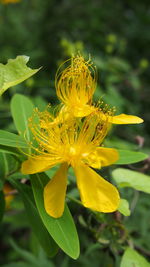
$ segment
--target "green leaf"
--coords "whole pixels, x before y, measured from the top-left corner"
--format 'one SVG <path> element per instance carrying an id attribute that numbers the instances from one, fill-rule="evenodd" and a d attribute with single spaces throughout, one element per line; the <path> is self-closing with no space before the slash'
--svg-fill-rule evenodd
<path id="1" fill-rule="evenodd" d="M 32 100 L 36 108 L 37 106 L 39 110 L 42 111 L 46 109 L 48 105 L 48 103 L 40 96 L 34 96 Z"/>
<path id="2" fill-rule="evenodd" d="M 0 190 L 2 190 L 4 182 L 5 182 L 5 178 L 9 178 L 7 177 L 9 176 L 13 173 L 17 171 L 19 167 L 18 162 L 15 157 L 14 157 L 11 155 L 7 153 L 1 152 L 0 155 Z"/>
<path id="3" fill-rule="evenodd" d="M 20 155 L 20 151 L 15 148 L 7 146 L 0 145 L 0 152 L 2 152 L 10 154 L 17 156 L 18 156 L 19 153 Z"/>
<path id="4" fill-rule="evenodd" d="M 7 158 L 5 154 L 6 153 L 0 153 L 0 190 L 4 189 L 3 188 L 3 185 L 6 177 L 9 171 L 9 166 Z"/>
<path id="5" fill-rule="evenodd" d="M 142 161 L 148 158 L 149 157 L 148 155 L 141 152 L 136 152 L 127 150 L 123 150 L 119 149 L 117 150 L 119 154 L 119 160 L 114 164 L 130 164 Z"/>
<path id="6" fill-rule="evenodd" d="M 39 173 L 41 174 L 37 174 L 31 175 L 31 181 L 33 189 L 33 191 L 36 203 L 38 209 L 41 217 L 45 226 L 55 241 L 61 248 L 64 252 L 74 259 L 76 259 L 79 255 L 79 243 L 78 236 L 77 234 L 75 225 L 71 215 L 67 206 L 66 206 L 63 214 L 61 218 L 56 219 L 48 215 L 45 210 L 44 206 L 43 195 L 43 191 L 46 184 L 48 183 L 49 179 L 47 175 L 43 173 Z"/>
<path id="7" fill-rule="evenodd" d="M 136 251 L 130 248 L 127 248 L 122 258 L 121 264 L 120 267 L 150 267 L 150 263 L 142 256 Z"/>
<path id="8" fill-rule="evenodd" d="M 33 114 L 34 105 L 32 103 L 27 97 L 20 94 L 15 94 L 11 101 L 11 110 L 15 125 L 20 135 L 24 137 L 24 134 L 26 134 L 27 141 L 31 139 L 31 134 L 30 130 L 28 126 L 28 120 Z"/>
<path id="9" fill-rule="evenodd" d="M 0 223 L 2 219 L 4 214 L 5 208 L 5 200 L 3 191 L 0 191 Z"/>
<path id="10" fill-rule="evenodd" d="M 118 211 L 125 216 L 130 216 L 130 212 L 129 205 L 128 201 L 125 199 L 120 199 L 119 208 L 118 206 Z"/>
<path id="11" fill-rule="evenodd" d="M 19 247 L 14 241 L 15 240 L 10 239 L 9 242 L 10 244 L 13 248 L 24 260 L 28 262 L 28 264 L 29 264 L 34 267 L 38 266 L 39 267 L 38 262 L 37 264 L 37 259 L 35 257 L 32 253 L 25 250 Z"/>
<path id="12" fill-rule="evenodd" d="M 36 208 L 34 201 L 32 190 L 29 186 L 22 184 L 17 181 L 16 181 L 13 179 L 9 179 L 9 180 L 14 187 L 18 190 L 23 200 L 24 204 L 28 217 L 30 223 L 33 231 L 36 237 L 46 253 L 51 257 L 53 257 L 57 252 L 58 248 L 56 244 L 49 234 L 42 221 Z"/>
<path id="13" fill-rule="evenodd" d="M 19 148 L 27 148 L 27 145 L 24 139 L 20 136 L 3 130 L 0 130 L 0 145 L 12 147 Z"/>
<path id="14" fill-rule="evenodd" d="M 9 59 L 7 64 L 5 65 L 0 63 L 0 96 L 9 88 L 18 84 L 22 82 L 30 77 L 40 70 L 40 68 L 38 69 L 32 69 L 28 67 L 26 65 L 29 60 L 29 57 L 25 56 L 18 56 L 14 59 Z"/>
<path id="15" fill-rule="evenodd" d="M 136 144 L 130 143 L 117 137 L 118 138 L 114 137 L 113 138 L 109 139 L 111 138 L 105 140 L 104 142 L 105 146 L 110 147 L 112 147 L 120 150 L 120 148 L 124 150 L 135 150 L 139 147 Z"/>
<path id="16" fill-rule="evenodd" d="M 45 253 L 44 252 L 40 247 L 40 250 L 35 255 L 32 253 L 24 249 L 20 248 L 14 241 L 15 240 L 10 239 L 9 242 L 10 244 L 17 253 L 19 257 L 20 258 L 25 260 L 24 264 L 27 263 L 29 265 L 25 265 L 27 267 L 27 266 L 36 267 L 52 267 L 56 266 L 52 261 L 47 258 Z M 19 265 L 13 265 L 13 267 L 19 266 L 17 267 L 22 267 L 22 264 L 22 263 Z M 7 266 L 6 264 L 5 266 Z"/>
<path id="17" fill-rule="evenodd" d="M 10 173 L 18 168 L 18 162 L 15 160 L 16 159 L 7 153 L 5 153 L 1 152 L 0 155 L 0 190 L 4 189 L 3 188 L 3 185 L 5 181 L 5 177 L 6 179 L 7 177 Z"/>
<path id="18" fill-rule="evenodd" d="M 121 168 L 117 168 L 119 169 L 115 169 L 112 173 L 112 176 L 115 181 L 119 187 L 131 187 L 137 190 L 142 191 L 148 193 L 150 193 L 150 176 L 148 176 L 144 174 L 134 171 L 126 169 Z"/>

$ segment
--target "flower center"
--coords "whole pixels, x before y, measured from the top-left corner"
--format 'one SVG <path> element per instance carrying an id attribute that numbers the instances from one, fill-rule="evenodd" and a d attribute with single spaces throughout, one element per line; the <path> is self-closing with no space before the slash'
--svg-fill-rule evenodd
<path id="1" fill-rule="evenodd" d="M 76 155 L 76 151 L 75 147 L 71 146 L 73 147 L 70 147 L 70 155 L 71 157 Z"/>
<path id="2" fill-rule="evenodd" d="M 82 155 L 79 148 L 77 146 L 73 145 L 69 147 L 66 152 L 66 157 L 65 155 L 66 160 L 68 163 L 69 164 L 73 166 L 76 162 L 80 160 Z"/>

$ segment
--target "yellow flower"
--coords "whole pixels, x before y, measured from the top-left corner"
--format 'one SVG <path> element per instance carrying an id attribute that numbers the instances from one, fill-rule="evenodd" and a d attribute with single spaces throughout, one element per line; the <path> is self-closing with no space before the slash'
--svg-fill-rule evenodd
<path id="1" fill-rule="evenodd" d="M 109 129 L 109 125 L 108 120 L 100 121 L 98 112 L 97 111 L 84 118 L 73 118 L 56 123 L 55 119 L 48 111 L 44 112 L 40 112 L 36 109 L 35 115 L 39 117 L 39 121 L 36 125 L 34 117 L 31 119 L 29 124 L 35 140 L 34 140 L 38 145 L 37 147 L 32 144 L 29 144 L 33 152 L 26 161 L 25 160 L 22 164 L 21 170 L 23 174 L 32 174 L 45 171 L 51 168 L 57 164 L 61 165 L 54 176 L 45 187 L 44 192 L 44 198 L 45 208 L 48 214 L 56 218 L 60 217 L 63 213 L 64 209 L 65 196 L 67 187 L 67 172 L 70 165 L 74 170 L 77 181 L 77 185 L 79 189 L 81 200 L 84 206 L 96 211 L 103 212 L 113 212 L 118 208 L 119 200 L 119 194 L 116 188 L 111 184 L 105 180 L 91 168 L 99 168 L 110 165 L 118 160 L 118 154 L 116 150 L 111 148 L 105 148 L 100 146 Z"/>
<path id="2" fill-rule="evenodd" d="M 1 3 L 6 4 L 13 3 L 17 3 L 21 1 L 22 0 L 0 0 Z"/>
<path id="3" fill-rule="evenodd" d="M 92 102 L 93 95 L 96 87 L 96 68 L 92 66 L 91 60 L 85 61 L 83 57 L 79 55 L 71 58 L 70 65 L 62 71 L 61 70 L 62 67 L 65 67 L 66 61 L 58 70 L 56 76 L 56 83 L 55 81 L 56 91 L 57 95 L 63 104 L 63 111 L 70 115 L 68 116 L 82 117 L 87 116 L 95 110 L 99 110 L 99 107 L 93 105 Z M 114 117 L 112 112 L 109 117 L 104 115 L 103 108 L 99 113 L 102 119 L 108 119 L 110 123 L 115 124 L 131 124 L 142 123 L 143 121 L 142 119 L 136 116 L 131 115 L 121 114 Z M 61 111 L 60 109 L 59 119 L 61 120 Z"/>
<path id="4" fill-rule="evenodd" d="M 67 67 L 62 71 L 61 72 L 61 67 L 65 66 L 65 64 L 62 64 L 58 70 L 56 74 L 55 87 L 56 85 L 56 92 L 58 97 L 65 106 L 65 110 L 69 113 L 76 117 L 81 117 L 89 115 L 90 113 L 94 111 L 94 107 L 90 104 L 92 104 L 92 99 L 96 86 L 96 71 L 95 69 L 90 62 L 90 60 L 86 61 L 85 61 L 83 57 L 79 55 L 75 56 L 77 57 L 73 57 L 72 56 L 70 65 Z"/>

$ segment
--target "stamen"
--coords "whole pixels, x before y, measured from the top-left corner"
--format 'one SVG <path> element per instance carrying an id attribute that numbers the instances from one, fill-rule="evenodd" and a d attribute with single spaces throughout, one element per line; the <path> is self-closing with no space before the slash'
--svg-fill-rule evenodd
<path id="1" fill-rule="evenodd" d="M 65 66 L 68 61 L 64 62 L 58 70 L 56 74 L 56 77 L 55 82 L 57 95 L 60 99 L 61 101 L 67 105 L 79 105 L 79 103 L 83 105 L 84 105 L 90 102 L 92 98 L 96 85 L 96 70 L 93 66 L 90 60 L 86 61 L 85 61 L 83 57 L 79 55 L 75 56 L 77 57 L 72 57 L 70 60 L 71 62 L 69 66 L 67 67 L 62 71 L 60 71 L 61 68 Z"/>
<path id="2" fill-rule="evenodd" d="M 101 117 L 98 108 L 92 113 L 88 116 L 81 119 L 79 118 L 70 118 L 67 120 L 65 120 L 65 112 L 62 111 L 62 120 L 57 120 L 57 117 L 53 117 L 47 110 L 42 112 L 37 109 L 35 109 L 33 116 L 29 120 L 29 126 L 33 136 L 33 142 L 29 142 L 26 138 L 26 141 L 31 151 L 31 154 L 25 153 L 28 157 L 36 159 L 36 158 L 40 158 L 45 160 L 49 160 L 50 164 L 55 162 L 68 162 L 68 164 L 72 164 L 83 157 L 85 158 L 88 154 L 101 144 L 108 131 L 109 127 L 109 123 L 108 121 L 109 115 L 105 112 L 105 120 Z"/>

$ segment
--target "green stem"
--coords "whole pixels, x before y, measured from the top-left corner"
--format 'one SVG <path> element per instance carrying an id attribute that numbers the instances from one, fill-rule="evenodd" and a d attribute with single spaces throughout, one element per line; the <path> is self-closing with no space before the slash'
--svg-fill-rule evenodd
<path id="1" fill-rule="evenodd" d="M 83 204 L 81 203 L 82 202 L 74 198 L 69 196 L 70 195 L 65 196 L 70 200 L 71 200 L 81 206 L 83 206 Z"/>

